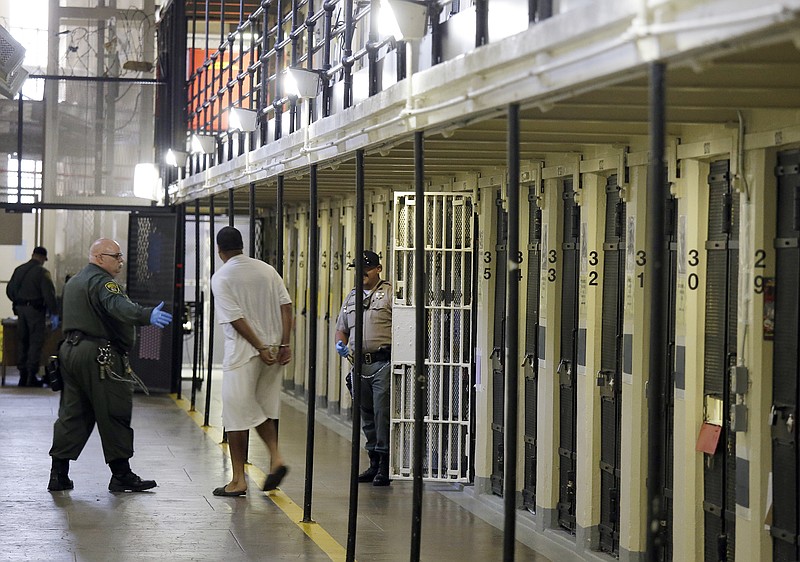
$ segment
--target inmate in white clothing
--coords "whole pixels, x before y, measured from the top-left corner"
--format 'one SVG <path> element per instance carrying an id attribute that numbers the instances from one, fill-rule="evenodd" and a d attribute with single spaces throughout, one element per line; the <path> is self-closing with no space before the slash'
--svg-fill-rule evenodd
<path id="1" fill-rule="evenodd" d="M 258 355 L 258 351 L 237 332 L 231 323 L 241 318 L 245 318 L 261 342 L 266 345 L 280 345 L 283 329 L 280 306 L 292 302 L 280 276 L 273 267 L 261 261 L 240 254 L 231 258 L 212 276 L 211 285 L 215 300 L 215 313 L 225 335 L 225 343 L 223 365 L 224 370 L 232 369 L 242 365 L 251 358 Z"/>
<path id="2" fill-rule="evenodd" d="M 235 431 L 244 430 L 259 425 L 268 419 L 279 419 L 280 395 L 284 366 L 275 365 L 268 366 L 262 362 L 256 349 L 235 330 L 231 323 L 241 318 L 245 318 L 260 341 L 267 345 L 280 345 L 283 329 L 280 306 L 292 302 L 280 276 L 270 265 L 243 255 L 236 255 L 228 260 L 212 277 L 211 283 L 215 301 L 215 313 L 225 335 L 222 396 L 223 406 L 223 422 L 227 430 Z"/>
<path id="3" fill-rule="evenodd" d="M 222 383 L 223 424 L 227 431 L 243 431 L 260 425 L 268 419 L 280 419 L 280 396 L 282 387 L 284 366 L 279 364 L 267 365 L 257 356 L 237 368 L 225 370 Z"/>

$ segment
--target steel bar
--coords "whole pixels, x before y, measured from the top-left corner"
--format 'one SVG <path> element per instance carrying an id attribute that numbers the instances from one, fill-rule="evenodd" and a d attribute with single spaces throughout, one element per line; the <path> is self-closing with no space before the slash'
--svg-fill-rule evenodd
<path id="1" fill-rule="evenodd" d="M 309 245 L 308 252 L 309 289 L 308 304 L 308 375 L 306 465 L 303 522 L 308 523 L 313 521 L 311 515 L 313 483 L 315 425 L 317 373 L 317 349 L 319 282 L 319 251 L 317 176 L 317 164 L 311 164 L 310 169 Z"/>
<path id="2" fill-rule="evenodd" d="M 212 291 L 209 300 L 208 350 L 207 359 L 207 371 L 205 395 L 205 403 L 204 426 L 209 426 L 211 394 L 214 342 L 214 296 Z M 212 276 L 215 270 L 215 216 L 214 195 L 210 195 L 209 201 L 209 275 Z"/>

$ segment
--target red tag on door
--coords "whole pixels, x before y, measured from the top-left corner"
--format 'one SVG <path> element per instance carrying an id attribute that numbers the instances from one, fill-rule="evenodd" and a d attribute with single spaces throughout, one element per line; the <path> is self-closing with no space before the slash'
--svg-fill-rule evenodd
<path id="1" fill-rule="evenodd" d="M 701 428 L 696 445 L 696 451 L 700 451 L 712 455 L 716 452 L 721 432 L 721 426 L 716 425 L 704 422 Z"/>

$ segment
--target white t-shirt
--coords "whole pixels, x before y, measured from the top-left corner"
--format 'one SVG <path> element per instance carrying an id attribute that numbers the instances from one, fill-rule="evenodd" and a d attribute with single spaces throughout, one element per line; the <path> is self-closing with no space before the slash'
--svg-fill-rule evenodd
<path id="1" fill-rule="evenodd" d="M 241 254 L 232 257 L 212 276 L 211 285 L 215 300 L 215 309 L 216 317 L 222 328 L 225 338 L 223 369 L 231 369 L 239 367 L 258 354 L 257 350 L 240 335 L 230 323 L 244 317 L 262 343 L 269 345 L 277 345 L 281 343 L 283 328 L 280 306 L 292 302 L 281 277 L 273 267 L 263 262 Z"/>

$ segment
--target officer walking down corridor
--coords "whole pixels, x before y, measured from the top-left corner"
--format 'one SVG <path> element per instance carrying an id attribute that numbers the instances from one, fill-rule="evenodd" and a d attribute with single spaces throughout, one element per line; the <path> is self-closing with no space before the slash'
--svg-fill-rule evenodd
<path id="1" fill-rule="evenodd" d="M 374 486 L 386 486 L 390 485 L 389 472 L 390 370 L 392 332 L 392 291 L 390 283 L 380 278 L 382 268 L 379 257 L 375 252 L 367 250 L 363 254 L 363 281 L 361 290 L 353 289 L 347 296 L 337 319 L 336 334 L 336 349 L 340 356 L 347 357 L 354 351 L 354 340 L 350 336 L 355 324 L 355 298 L 363 298 L 364 321 L 363 326 L 363 344 L 360 407 L 362 426 L 366 439 L 366 447 L 371 465 L 357 477 L 359 482 L 372 482 Z"/>
<path id="2" fill-rule="evenodd" d="M 42 266 L 47 260 L 47 250 L 42 247 L 35 247 L 30 260 L 15 269 L 6 289 L 7 296 L 12 302 L 12 309 L 18 319 L 17 326 L 19 345 L 18 367 L 20 376 L 18 386 L 41 386 L 42 382 L 36 376 L 39 370 L 42 350 L 46 337 L 46 310 L 50 313 L 52 330 L 57 329 L 59 322 L 58 309 L 54 285 L 50 272 Z"/>
<path id="3" fill-rule="evenodd" d="M 131 301 L 114 279 L 123 268 L 123 255 L 118 244 L 111 239 L 99 239 L 92 244 L 89 254 L 89 263 L 65 285 L 63 300 L 63 325 L 65 340 L 60 347 L 59 356 L 64 383 L 58 417 L 54 425 L 53 443 L 50 453 L 52 464 L 48 491 L 72 490 L 73 482 L 68 478 L 69 462 L 77 460 L 97 423 L 105 459 L 111 469 L 112 475 L 108 488 L 112 492 L 149 490 L 157 485 L 154 480 L 143 480 L 131 471 L 129 460 L 133 455 L 133 431 L 131 427 L 132 401 L 134 382 L 141 383 L 130 367 L 127 356 L 135 341 L 135 326 L 153 325 L 162 328 L 171 323 L 172 315 L 162 310 L 163 302 L 155 307 L 144 307 Z"/>

